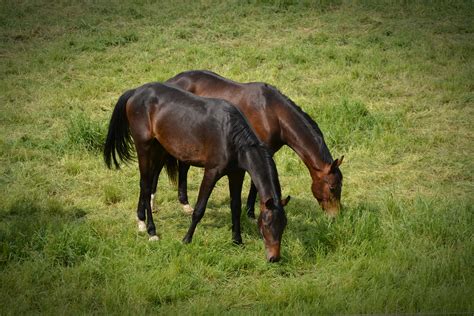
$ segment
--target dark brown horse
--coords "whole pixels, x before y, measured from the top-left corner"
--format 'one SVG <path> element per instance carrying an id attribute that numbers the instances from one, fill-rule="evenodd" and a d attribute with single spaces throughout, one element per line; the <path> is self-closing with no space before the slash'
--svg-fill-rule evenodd
<path id="1" fill-rule="evenodd" d="M 342 174 L 339 167 L 344 157 L 334 160 L 324 140 L 322 132 L 311 117 L 273 86 L 261 82 L 241 83 L 235 82 L 208 71 L 188 71 L 179 74 L 167 81 L 199 96 L 221 98 L 230 102 L 237 106 L 246 117 L 258 137 L 269 147 L 273 154 L 284 145 L 291 147 L 303 161 L 307 167 L 312 179 L 312 193 L 329 216 L 336 216 L 340 209 L 340 203 L 342 184 Z M 184 206 L 188 205 L 186 187 L 186 174 L 189 167 L 184 164 L 180 164 L 179 185 L 179 200 Z M 254 217 L 254 207 L 256 196 L 256 189 L 252 184 L 247 202 L 247 212 L 250 217 Z"/>
<path id="2" fill-rule="evenodd" d="M 105 162 L 109 168 L 114 164 L 119 169 L 118 159 L 125 161 L 132 159 L 132 138 L 137 152 L 140 174 L 140 194 L 137 211 L 139 229 L 146 229 L 152 240 L 158 239 L 152 216 L 152 210 L 150 201 L 151 193 L 156 191 L 156 184 L 161 170 L 165 165 L 171 178 L 176 177 L 178 159 L 187 164 L 204 168 L 204 176 L 201 184 L 190 227 L 183 240 L 186 244 L 191 242 L 197 224 L 203 217 L 208 199 L 217 181 L 226 174 L 228 178 L 231 201 L 233 239 L 235 243 L 242 243 L 240 227 L 241 201 L 241 193 L 245 170 L 249 173 L 258 191 L 261 201 L 261 214 L 258 222 L 260 231 L 263 237 L 268 260 L 272 262 L 279 260 L 281 239 L 286 223 L 286 218 L 283 207 L 285 201 L 281 201 L 281 191 L 276 168 L 270 152 L 258 139 L 239 110 L 227 101 L 200 97 L 170 85 L 157 83 L 150 83 L 124 93 L 119 99 L 113 112 L 104 149 Z"/>

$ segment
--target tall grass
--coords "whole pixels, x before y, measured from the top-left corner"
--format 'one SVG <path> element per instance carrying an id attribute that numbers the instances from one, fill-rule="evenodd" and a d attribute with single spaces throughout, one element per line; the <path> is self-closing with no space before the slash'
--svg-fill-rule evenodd
<path id="1" fill-rule="evenodd" d="M 106 127 L 105 122 L 96 122 L 87 117 L 83 112 L 79 112 L 78 114 L 74 114 L 70 119 L 67 126 L 68 139 L 68 143 L 73 147 L 82 148 L 100 153 L 103 148 L 103 145 L 105 141 Z"/>
<path id="2" fill-rule="evenodd" d="M 473 310 L 473 145 L 473 5 L 470 1 L 418 3 L 383 1 L 210 1 L 155 3 L 147 1 L 82 2 L 2 1 L 0 14 L 0 314 L 209 314 L 422 313 L 467 313 Z M 263 245 L 254 222 L 242 216 L 244 247 L 232 245 L 228 190 L 225 178 L 216 185 L 207 210 L 190 246 L 180 243 L 191 220 L 181 212 L 175 187 L 163 178 L 158 184 L 156 223 L 161 240 L 153 244 L 136 231 L 135 213 L 139 190 L 137 165 L 131 164 L 118 172 L 106 170 L 100 151 L 112 109 L 122 91 L 149 81 L 162 81 L 186 69 L 209 69 L 238 81 L 264 81 L 276 86 L 318 122 L 334 158 L 344 154 L 343 212 L 335 221 L 325 217 L 310 192 L 311 180 L 304 164 L 289 148 L 283 148 L 275 156 L 284 194 L 293 195 L 287 208 L 288 226 L 283 237 L 282 260 L 278 265 L 265 263 Z M 191 169 L 189 180 L 190 201 L 195 201 L 202 174 L 200 169 Z M 246 178 L 244 196 L 250 184 Z"/>

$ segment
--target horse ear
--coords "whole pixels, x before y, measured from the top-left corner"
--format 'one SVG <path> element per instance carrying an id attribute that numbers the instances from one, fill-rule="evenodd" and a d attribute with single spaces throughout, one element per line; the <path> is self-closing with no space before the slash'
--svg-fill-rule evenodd
<path id="1" fill-rule="evenodd" d="M 342 155 L 341 158 L 337 159 L 338 161 L 338 165 L 339 167 L 342 163 L 344 158 L 344 155 Z"/>
<path id="2" fill-rule="evenodd" d="M 291 198 L 291 196 L 287 196 L 285 199 L 281 200 L 281 202 L 282 206 L 286 206 L 289 202 Z"/>
<path id="3" fill-rule="evenodd" d="M 333 163 L 331 165 L 331 171 L 332 171 L 337 167 L 339 167 L 342 163 L 344 158 L 344 154 L 343 156 L 340 157 L 342 158 L 339 158 L 333 161 Z"/>

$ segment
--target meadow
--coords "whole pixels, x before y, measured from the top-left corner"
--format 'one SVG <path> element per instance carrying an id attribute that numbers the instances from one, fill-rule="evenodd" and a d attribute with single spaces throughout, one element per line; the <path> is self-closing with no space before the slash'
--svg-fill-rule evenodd
<path id="1" fill-rule="evenodd" d="M 466 313 L 474 312 L 474 134 L 474 5 L 472 1 L 321 1 L 264 0 L 186 1 L 0 1 L 0 315 L 39 314 L 257 314 Z M 136 231 L 136 206 L 139 192 L 137 163 L 131 163 L 119 171 L 105 169 L 101 149 L 113 107 L 124 90 L 152 81 L 162 81 L 189 69 L 208 69 L 237 81 L 265 81 L 277 87 L 317 121 L 334 157 L 345 156 L 341 169 L 344 176 L 341 215 L 333 220 L 326 217 L 311 195 L 309 172 L 290 148 L 282 148 L 275 156 L 284 195 L 293 196 L 286 210 L 289 222 L 283 237 L 281 262 L 267 264 L 256 224 L 242 215 L 244 246 L 233 246 L 227 181 L 223 178 L 212 193 L 205 215 L 190 245 L 181 242 L 190 222 L 177 201 L 177 189 L 162 175 L 155 203 L 160 210 L 154 217 L 161 240 L 155 243 Z M 203 170 L 192 168 L 189 177 L 190 202 L 195 201 Z M 249 180 L 247 176 L 243 196 L 248 192 Z"/>

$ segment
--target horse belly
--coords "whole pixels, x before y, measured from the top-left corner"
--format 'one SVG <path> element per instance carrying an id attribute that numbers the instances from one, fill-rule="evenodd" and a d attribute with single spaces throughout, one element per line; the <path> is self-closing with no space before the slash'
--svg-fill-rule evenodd
<path id="1" fill-rule="evenodd" d="M 155 133 L 155 137 L 168 153 L 179 160 L 194 166 L 205 167 L 212 163 L 216 156 L 215 152 L 218 147 L 216 144 L 212 135 L 207 135 L 206 131 L 198 131 L 191 129 L 180 129 L 176 124 L 169 124 L 173 126 L 162 125 Z"/>
<path id="2" fill-rule="evenodd" d="M 187 146 L 186 145 L 177 148 L 176 146 L 166 148 L 169 153 L 174 157 L 181 161 L 194 166 L 202 167 L 206 166 L 209 159 L 203 149 L 196 146 Z"/>

